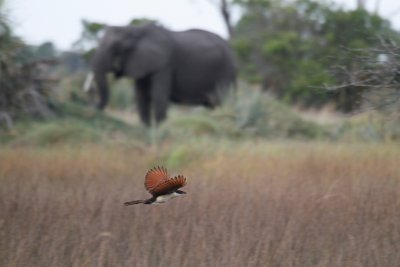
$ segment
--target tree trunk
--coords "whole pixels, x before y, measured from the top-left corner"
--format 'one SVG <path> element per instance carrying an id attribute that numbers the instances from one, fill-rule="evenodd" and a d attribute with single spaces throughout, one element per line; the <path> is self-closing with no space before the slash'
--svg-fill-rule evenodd
<path id="1" fill-rule="evenodd" d="M 357 9 L 365 9 L 365 4 L 366 0 L 357 0 Z"/>
<path id="2" fill-rule="evenodd" d="M 228 33 L 228 36 L 230 40 L 233 36 L 233 28 L 231 20 L 231 14 L 227 0 L 221 0 L 220 7 L 220 11 L 224 20 Z"/>

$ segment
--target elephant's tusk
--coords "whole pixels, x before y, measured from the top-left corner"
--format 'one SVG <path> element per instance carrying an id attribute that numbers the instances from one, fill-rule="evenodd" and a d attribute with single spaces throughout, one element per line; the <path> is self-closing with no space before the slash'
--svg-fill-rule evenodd
<path id="1" fill-rule="evenodd" d="M 94 76 L 93 72 L 89 72 L 86 77 L 83 87 L 83 91 L 85 92 L 89 92 L 91 90 L 91 86 L 94 78 Z"/>

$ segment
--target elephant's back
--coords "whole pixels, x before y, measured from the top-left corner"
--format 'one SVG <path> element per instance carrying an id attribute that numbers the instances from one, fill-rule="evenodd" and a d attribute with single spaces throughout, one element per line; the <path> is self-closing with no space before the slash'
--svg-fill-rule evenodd
<path id="1" fill-rule="evenodd" d="M 236 77 L 236 63 L 234 54 L 228 41 L 218 35 L 208 31 L 197 29 L 192 29 L 187 31 L 175 32 L 174 38 L 176 42 L 177 51 L 176 59 L 179 61 L 178 64 L 182 64 L 186 69 L 191 67 L 196 68 L 192 71 L 199 71 L 199 68 L 207 68 L 203 71 L 209 72 L 210 71 L 219 76 L 212 79 L 234 80 Z M 205 75 L 211 78 L 212 74 Z M 188 63 L 189 66 L 184 66 Z"/>
<path id="2" fill-rule="evenodd" d="M 174 31 L 177 35 L 181 35 L 185 36 L 190 35 L 192 34 L 197 36 L 202 35 L 203 37 L 207 36 L 209 37 L 218 39 L 222 41 L 226 41 L 226 40 L 222 38 L 222 37 L 215 33 L 208 31 L 200 29 L 188 29 L 190 30 L 178 31 Z"/>
<path id="3" fill-rule="evenodd" d="M 177 44 L 181 48 L 201 49 L 216 48 L 220 48 L 224 47 L 229 49 L 229 45 L 228 42 L 218 35 L 214 33 L 208 31 L 197 29 L 193 29 L 189 30 L 176 32 L 173 32 L 173 36 Z"/>
<path id="4" fill-rule="evenodd" d="M 207 54 L 211 54 L 210 57 L 219 62 L 223 62 L 225 68 L 232 72 L 235 77 L 236 70 L 236 64 L 234 54 L 232 49 L 228 41 L 224 39 L 220 36 L 214 33 L 205 30 L 197 29 L 192 29 L 184 31 L 175 32 L 178 46 L 180 46 L 181 51 L 185 51 L 190 54 L 195 54 L 202 57 L 207 57 Z M 189 55 L 186 54 L 185 57 Z"/>
<path id="5" fill-rule="evenodd" d="M 207 31 L 194 29 L 180 32 L 174 32 L 173 36 L 176 43 L 176 52 L 174 57 L 175 61 L 173 90 L 172 95 L 172 99 L 178 102 L 197 104 L 203 104 L 209 102 L 209 96 L 215 91 L 218 84 L 232 82 L 235 78 L 235 65 L 232 52 L 227 41 L 215 34 Z"/>

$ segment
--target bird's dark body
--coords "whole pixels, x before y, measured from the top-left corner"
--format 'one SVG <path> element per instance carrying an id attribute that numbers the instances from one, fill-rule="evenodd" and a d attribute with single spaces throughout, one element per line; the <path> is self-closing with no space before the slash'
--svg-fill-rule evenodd
<path id="1" fill-rule="evenodd" d="M 145 200 L 137 200 L 123 203 L 125 204 L 123 205 L 129 206 L 127 205 L 142 204 L 153 204 L 151 203 L 155 202 L 156 198 L 152 197 L 152 198 Z"/>

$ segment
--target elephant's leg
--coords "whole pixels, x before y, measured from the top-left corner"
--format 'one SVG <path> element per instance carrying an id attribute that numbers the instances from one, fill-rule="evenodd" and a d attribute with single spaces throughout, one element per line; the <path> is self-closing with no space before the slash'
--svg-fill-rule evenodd
<path id="1" fill-rule="evenodd" d="M 156 121 L 157 125 L 158 125 L 167 118 L 167 111 L 170 97 L 171 83 L 171 74 L 170 70 L 163 70 L 153 75 L 152 79 L 151 88 L 151 95 L 152 103 L 154 110 L 154 114 Z"/>
<path id="2" fill-rule="evenodd" d="M 151 112 L 150 107 L 151 109 L 150 88 L 150 82 L 148 78 L 144 78 L 136 81 L 136 96 L 135 94 L 139 115 L 139 116 L 142 122 L 147 126 L 151 126 Z"/>

